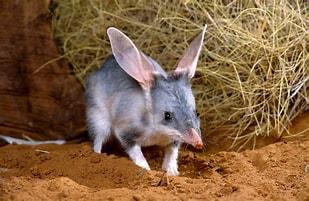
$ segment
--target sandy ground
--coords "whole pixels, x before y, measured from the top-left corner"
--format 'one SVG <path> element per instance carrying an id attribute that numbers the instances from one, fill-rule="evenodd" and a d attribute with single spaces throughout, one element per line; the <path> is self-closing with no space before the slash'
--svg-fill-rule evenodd
<path id="1" fill-rule="evenodd" d="M 158 200 L 277 200 L 309 200 L 309 137 L 300 139 L 286 140 L 260 147 L 254 150 L 246 150 L 238 153 L 233 151 L 222 151 L 223 144 L 219 144 L 204 152 L 194 152 L 182 149 L 179 161 L 181 176 L 177 177 L 167 177 L 160 169 L 162 157 L 162 152 L 156 148 L 145 149 L 145 154 L 153 170 L 147 173 L 137 167 L 120 151 L 113 151 L 109 153 L 97 154 L 93 152 L 89 143 L 59 145 L 48 145 L 33 147 L 28 146 L 8 145 L 0 148 L 0 200 L 131 200 L 140 201 L 145 200 L 153 201 Z M 292 132 L 298 132 L 309 127 L 309 117 L 307 113 L 295 123 Z"/>

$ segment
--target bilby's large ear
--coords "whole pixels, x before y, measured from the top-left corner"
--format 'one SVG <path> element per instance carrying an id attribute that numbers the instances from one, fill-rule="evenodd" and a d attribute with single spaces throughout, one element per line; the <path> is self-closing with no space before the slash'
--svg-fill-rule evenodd
<path id="1" fill-rule="evenodd" d="M 156 73 L 156 69 L 146 55 L 139 51 L 132 41 L 124 34 L 116 28 L 112 27 L 108 28 L 107 32 L 111 45 L 113 54 L 117 62 L 124 71 L 129 75 L 139 82 L 143 89 L 150 89 L 152 85 L 154 80 L 154 76 Z"/>
<path id="2" fill-rule="evenodd" d="M 195 73 L 198 60 L 202 47 L 205 33 L 207 28 L 207 25 L 205 25 L 202 32 L 193 40 L 182 58 L 179 62 L 174 72 L 177 74 L 182 73 L 187 73 L 190 80 L 194 75 Z"/>

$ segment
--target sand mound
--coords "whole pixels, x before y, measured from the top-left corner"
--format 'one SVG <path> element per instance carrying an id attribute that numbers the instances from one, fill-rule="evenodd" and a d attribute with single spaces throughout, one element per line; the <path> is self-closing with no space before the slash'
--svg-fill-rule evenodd
<path id="1" fill-rule="evenodd" d="M 309 152 L 309 140 L 302 142 L 283 142 L 270 145 L 254 151 L 246 151 L 242 153 L 230 152 L 220 152 L 209 155 L 185 152 L 181 152 L 180 163 L 181 177 L 165 177 L 153 163 L 158 165 L 153 158 L 150 161 L 155 170 L 146 173 L 137 168 L 126 157 L 91 154 L 87 151 L 91 149 L 88 144 L 76 145 L 66 145 L 58 146 L 54 145 L 37 147 L 17 146 L 7 146 L 0 149 L 1 182 L 0 191 L 4 200 L 95 200 L 99 199 L 104 200 L 202 200 L 206 198 L 212 200 L 304 200 L 309 198 L 308 190 L 309 182 L 308 174 L 309 156 L 304 154 Z M 49 153 L 38 152 L 37 149 L 48 151 Z"/>
<path id="2" fill-rule="evenodd" d="M 309 138 L 300 140 L 279 142 L 262 147 L 255 150 L 247 150 L 240 153 L 234 152 L 218 151 L 223 146 L 218 144 L 217 151 L 194 153 L 187 150 L 182 150 L 179 157 L 180 177 L 167 177 L 160 170 L 162 159 L 162 153 L 155 148 L 146 149 L 144 153 L 153 171 L 146 172 L 135 166 L 121 150 L 111 150 L 113 154 L 97 154 L 92 152 L 90 144 L 47 145 L 35 147 L 12 145 L 5 146 L 0 148 L 0 200 L 142 200 L 231 200 L 284 200 L 288 201 L 309 199 L 309 154 Z M 297 122 L 291 132 L 296 132 L 308 127 L 309 114 Z"/>

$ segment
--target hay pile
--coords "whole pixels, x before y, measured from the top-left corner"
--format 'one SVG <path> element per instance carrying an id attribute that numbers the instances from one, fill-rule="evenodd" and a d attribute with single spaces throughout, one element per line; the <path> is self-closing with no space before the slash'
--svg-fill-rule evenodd
<path id="1" fill-rule="evenodd" d="M 89 72 L 99 67 L 111 50 L 105 30 L 110 26 L 115 26 L 124 32 L 147 54 L 156 59 L 165 69 L 173 69 L 190 41 L 200 32 L 204 23 L 209 25 L 199 63 L 197 75 L 194 81 L 194 89 L 203 124 L 204 134 L 223 125 L 230 137 L 235 137 L 236 144 L 243 145 L 252 140 L 254 147 L 256 137 L 272 135 L 278 137 L 284 133 L 288 136 L 287 128 L 295 117 L 308 108 L 309 102 L 309 72 L 308 61 L 309 37 L 308 33 L 309 13 L 309 4 L 305 1 L 290 1 L 282 0 L 275 3 L 261 1 L 193 0 L 127 0 L 123 1 L 113 0 L 61 0 L 58 4 L 54 13 L 53 22 L 55 35 L 66 58 L 71 62 L 78 78 L 82 81 Z"/>

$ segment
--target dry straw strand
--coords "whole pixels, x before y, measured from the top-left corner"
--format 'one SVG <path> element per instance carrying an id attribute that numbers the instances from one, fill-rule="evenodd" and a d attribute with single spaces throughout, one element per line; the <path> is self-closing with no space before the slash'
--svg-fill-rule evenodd
<path id="1" fill-rule="evenodd" d="M 189 43 L 201 30 L 205 23 L 209 26 L 199 64 L 197 75 L 193 81 L 194 91 L 202 120 L 202 129 L 206 134 L 218 128 L 224 128 L 229 137 L 234 138 L 233 146 L 242 147 L 250 142 L 255 146 L 256 136 L 266 136 L 285 137 L 289 136 L 288 128 L 294 118 L 309 108 L 309 94 L 308 40 L 309 6 L 307 1 L 290 1 L 286 0 L 270 1 L 248 0 L 249 1 L 209 0 L 157 0 L 151 1 L 137 0 L 94 0 L 90 1 L 78 0 L 65 0 L 59 1 L 53 16 L 53 25 L 55 37 L 59 42 L 60 47 L 66 57 L 72 65 L 77 77 L 83 82 L 88 73 L 100 67 L 104 60 L 111 52 L 106 30 L 110 26 L 115 26 L 126 33 L 144 52 L 154 58 L 168 70 L 173 69 Z"/>

